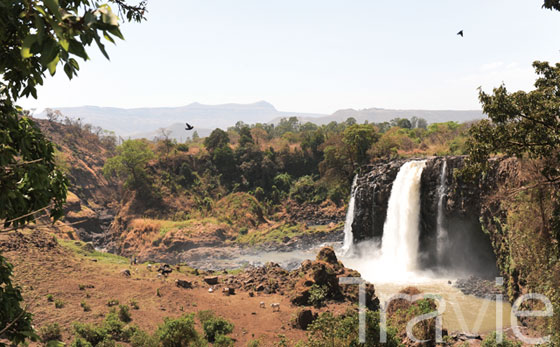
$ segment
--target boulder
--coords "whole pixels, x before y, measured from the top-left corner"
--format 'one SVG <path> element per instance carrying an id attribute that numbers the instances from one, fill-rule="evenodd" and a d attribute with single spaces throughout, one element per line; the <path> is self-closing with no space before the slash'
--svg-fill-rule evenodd
<path id="1" fill-rule="evenodd" d="M 218 284 L 218 277 L 216 276 L 208 276 L 204 278 L 204 282 L 205 282 L 210 285 L 214 285 Z"/>
<path id="2" fill-rule="evenodd" d="M 182 280 L 178 279 L 176 281 L 176 286 L 182 288 L 188 289 L 192 289 L 193 287 L 192 282 L 186 280 Z"/>
<path id="3" fill-rule="evenodd" d="M 295 318 L 293 322 L 293 327 L 299 329 L 303 330 L 307 330 L 307 328 L 317 317 L 317 313 L 313 313 L 310 309 L 301 309 L 296 312 L 296 314 Z"/>
<path id="4" fill-rule="evenodd" d="M 129 269 L 123 269 L 122 271 L 121 269 L 121 273 L 120 271 L 121 275 L 122 275 L 126 277 L 130 277 L 131 275 L 131 273 Z"/>
<path id="5" fill-rule="evenodd" d="M 318 261 L 323 261 L 329 264 L 334 265 L 338 265 L 338 260 L 336 255 L 335 252 L 332 247 L 323 247 L 319 252 L 316 257 L 317 262 Z"/>

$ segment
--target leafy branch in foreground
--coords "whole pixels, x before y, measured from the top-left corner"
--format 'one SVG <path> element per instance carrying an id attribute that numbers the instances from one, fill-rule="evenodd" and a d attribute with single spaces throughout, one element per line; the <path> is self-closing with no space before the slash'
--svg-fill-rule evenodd
<path id="1" fill-rule="evenodd" d="M 119 26 L 119 19 L 108 4 L 102 4 L 94 0 L 0 0 L 0 207 L 0 218 L 5 228 L 22 226 L 34 220 L 37 214 L 50 207 L 50 217 L 56 220 L 62 216 L 62 207 L 66 199 L 67 181 L 55 163 L 53 146 L 43 135 L 33 121 L 24 114 L 23 110 L 14 104 L 20 97 L 37 96 L 37 86 L 42 84 L 46 71 L 54 75 L 60 63 L 69 79 L 78 74 L 79 64 L 75 58 L 89 59 L 86 48 L 94 42 L 104 55 L 108 58 L 102 38 L 114 44 L 116 38 L 123 39 Z M 22 343 L 28 338 L 37 339 L 31 324 L 31 315 L 19 305 L 23 300 L 20 289 L 11 282 L 12 266 L 0 256 L 0 340 L 7 340 L 14 345 Z M 128 21 L 143 21 L 147 3 L 143 1 L 136 5 L 130 5 L 123 0 L 109 0 Z"/>

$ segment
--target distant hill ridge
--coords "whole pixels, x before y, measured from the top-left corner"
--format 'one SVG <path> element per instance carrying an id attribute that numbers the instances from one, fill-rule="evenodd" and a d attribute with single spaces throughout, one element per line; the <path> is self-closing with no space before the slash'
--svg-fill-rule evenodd
<path id="1" fill-rule="evenodd" d="M 232 103 L 216 105 L 206 105 L 195 102 L 185 106 L 175 107 L 151 107 L 127 109 L 121 108 L 92 106 L 70 107 L 53 107 L 52 109 L 59 110 L 66 116 L 73 118 L 79 118 L 84 122 L 113 131 L 121 136 L 135 138 L 144 137 L 150 139 L 158 135 L 158 129 L 165 128 L 171 131 L 171 136 L 181 141 L 192 135 L 192 132 L 186 132 L 183 127 L 185 121 L 193 125 L 200 136 L 207 136 L 215 127 L 224 129 L 234 125 L 239 121 L 249 124 L 259 123 L 277 123 L 283 117 L 297 116 L 303 122 L 312 122 L 319 125 L 327 124 L 332 121 L 343 121 L 350 117 L 354 117 L 359 123 L 388 121 L 394 118 L 410 118 L 414 116 L 426 119 L 429 123 L 451 121 L 464 122 L 485 117 L 480 110 L 461 111 L 449 110 L 396 110 L 373 108 L 359 110 L 345 109 L 337 111 L 331 115 L 294 112 L 287 112 L 279 111 L 271 104 L 265 101 L 261 101 L 250 104 L 240 104 Z M 44 110 L 38 117 L 47 117 Z"/>

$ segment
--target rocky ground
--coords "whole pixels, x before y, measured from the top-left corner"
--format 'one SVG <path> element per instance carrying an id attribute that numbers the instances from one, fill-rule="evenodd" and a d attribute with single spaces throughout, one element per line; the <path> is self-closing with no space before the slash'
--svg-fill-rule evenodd
<path id="1" fill-rule="evenodd" d="M 306 332 L 297 328 L 298 324 L 307 326 L 309 318 L 327 310 L 336 313 L 343 313 L 357 300 L 353 288 L 338 287 L 337 275 L 357 274 L 344 267 L 331 257 L 307 263 L 305 268 L 309 270 L 304 277 L 297 271 L 290 272 L 272 263 L 260 268 L 251 267 L 242 272 L 229 273 L 225 272 L 199 271 L 185 266 L 171 267 L 173 271 L 166 277 L 158 276 L 157 265 L 130 265 L 126 259 L 97 252 L 82 242 L 70 241 L 58 241 L 49 234 L 36 231 L 0 235 L 0 251 L 15 267 L 15 282 L 22 286 L 25 300 L 34 316 L 34 323 L 37 328 L 56 321 L 62 328 L 64 342 L 70 342 L 73 336 L 72 325 L 75 321 L 99 323 L 109 310 L 107 303 L 113 299 L 125 304 L 135 299 L 140 310 L 132 310 L 133 323 L 151 332 L 168 316 L 177 317 L 187 312 L 196 312 L 202 310 L 211 310 L 235 323 L 235 328 L 232 336 L 236 341 L 236 345 L 244 346 L 252 339 L 267 341 L 263 346 L 269 346 L 278 341 L 280 333 L 292 341 L 305 340 Z M 308 308 L 300 311 L 300 306 L 293 304 L 294 300 L 306 304 L 309 287 L 314 284 L 329 285 L 325 305 L 320 308 Z M 58 309 L 46 298 L 49 294 L 64 303 L 63 307 Z M 85 312 L 80 305 L 85 300 L 91 307 L 91 312 Z M 271 303 L 278 303 L 281 309 L 277 312 L 272 312 Z M 372 285 L 369 294 L 373 303 L 376 299 Z"/>
<path id="2" fill-rule="evenodd" d="M 506 291 L 503 285 L 498 285 L 493 281 L 486 280 L 475 276 L 471 276 L 467 278 L 459 279 L 453 283 L 454 287 L 459 289 L 463 294 L 467 295 L 471 295 L 492 300 L 496 300 L 498 295 L 502 295 L 503 300 L 507 301 L 508 299 Z"/>

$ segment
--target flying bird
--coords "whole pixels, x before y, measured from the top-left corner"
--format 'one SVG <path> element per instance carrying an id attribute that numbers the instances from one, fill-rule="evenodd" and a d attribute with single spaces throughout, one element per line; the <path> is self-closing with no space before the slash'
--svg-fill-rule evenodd
<path id="1" fill-rule="evenodd" d="M 464 37 L 463 30 L 460 31 L 456 34 L 459 35 L 462 37 Z"/>
<path id="2" fill-rule="evenodd" d="M 189 131 L 193 129 L 194 127 L 187 123 L 186 124 L 185 122 L 186 126 L 185 130 Z"/>

